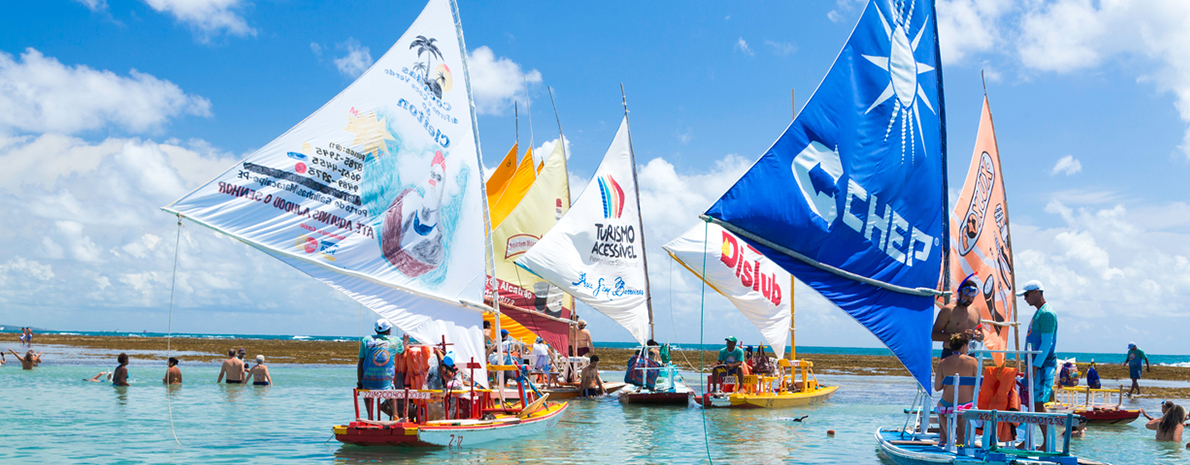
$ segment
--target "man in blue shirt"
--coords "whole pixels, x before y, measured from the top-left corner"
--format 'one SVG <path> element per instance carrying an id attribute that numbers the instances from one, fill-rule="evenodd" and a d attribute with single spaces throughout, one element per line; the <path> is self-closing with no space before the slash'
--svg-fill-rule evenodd
<path id="1" fill-rule="evenodd" d="M 1034 368 L 1032 389 L 1034 406 L 1034 412 L 1045 412 L 1045 403 L 1051 398 L 1057 364 L 1056 351 L 1056 339 L 1058 324 L 1056 315 L 1048 305 L 1043 295 L 1044 289 L 1039 281 L 1033 280 L 1026 283 L 1016 295 L 1024 297 L 1027 304 L 1037 309 L 1030 322 L 1026 340 L 1026 345 L 1041 353 L 1034 356 L 1032 363 Z M 1046 429 L 1042 428 L 1043 437 L 1046 437 Z"/>
<path id="2" fill-rule="evenodd" d="M 1141 377 L 1141 369 L 1142 361 L 1151 373 L 1151 366 L 1149 366 L 1149 361 L 1144 351 L 1139 349 L 1135 343 L 1131 342 L 1127 345 L 1129 349 L 1125 363 L 1129 365 L 1129 371 L 1132 384 L 1129 394 L 1131 396 L 1134 391 L 1138 395 L 1142 394 L 1138 382 Z"/>
<path id="3" fill-rule="evenodd" d="M 735 375 L 737 378 L 737 386 L 739 382 L 738 377 L 742 374 L 740 368 L 744 361 L 744 352 L 742 348 L 737 347 L 738 340 L 735 336 L 730 336 L 725 339 L 726 343 L 726 347 L 718 352 L 718 364 L 714 367 L 714 371 L 721 374 L 717 378 L 721 383 L 723 375 Z"/>
<path id="4" fill-rule="evenodd" d="M 375 334 L 361 341 L 357 369 L 357 389 L 378 390 L 394 390 L 395 366 L 395 357 L 404 351 L 404 346 L 402 340 L 390 338 L 392 324 L 386 319 L 380 318 L 375 324 Z M 381 410 L 392 415 L 391 402 L 386 400 L 381 403 Z M 372 402 L 365 402 L 370 417 L 372 409 Z"/>

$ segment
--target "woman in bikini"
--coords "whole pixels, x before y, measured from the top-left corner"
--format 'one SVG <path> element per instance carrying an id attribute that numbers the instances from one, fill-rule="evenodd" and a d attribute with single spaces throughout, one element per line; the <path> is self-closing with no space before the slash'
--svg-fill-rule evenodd
<path id="1" fill-rule="evenodd" d="M 938 363 L 934 385 L 934 391 L 943 391 L 938 406 L 940 428 L 939 443 L 940 448 L 950 440 L 947 436 L 949 415 L 973 408 L 972 401 L 974 396 L 975 378 L 978 368 L 978 363 L 975 358 L 967 355 L 970 338 L 964 333 L 953 334 L 948 342 L 948 346 L 953 352 L 950 356 L 943 359 Z M 956 430 L 956 438 L 964 437 L 964 423 L 958 422 Z M 958 385 L 958 397 L 956 402 L 954 388 Z M 958 379 L 953 378 L 957 373 Z"/>
<path id="2" fill-rule="evenodd" d="M 1141 414 L 1149 420 L 1145 427 L 1156 432 L 1156 441 L 1175 441 L 1180 443 L 1182 439 L 1183 427 L 1183 423 L 1186 418 L 1186 410 L 1181 406 L 1169 401 L 1163 401 L 1161 405 L 1162 409 L 1162 416 L 1158 418 L 1154 418 L 1149 415 L 1141 408 Z"/>
<path id="3" fill-rule="evenodd" d="M 258 386 L 267 386 L 271 385 L 271 377 L 269 373 L 268 367 L 264 365 L 265 359 L 264 355 L 257 355 L 256 360 L 256 365 L 251 368 L 248 372 L 248 375 L 253 376 L 253 385 Z"/>

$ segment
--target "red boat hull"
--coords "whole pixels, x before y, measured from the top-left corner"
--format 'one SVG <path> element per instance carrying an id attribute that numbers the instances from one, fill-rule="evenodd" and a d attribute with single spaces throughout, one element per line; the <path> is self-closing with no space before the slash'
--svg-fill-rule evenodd
<path id="1" fill-rule="evenodd" d="M 656 392 L 652 393 L 633 393 L 625 394 L 620 397 L 621 402 L 627 404 L 655 404 L 678 405 L 688 405 L 689 399 L 694 394 L 687 392 Z"/>
<path id="2" fill-rule="evenodd" d="M 1085 417 L 1089 423 L 1102 424 L 1127 424 L 1137 419 L 1140 414 L 1139 410 L 1109 409 L 1097 409 L 1089 411 L 1085 410 L 1074 412 L 1078 415 Z"/>

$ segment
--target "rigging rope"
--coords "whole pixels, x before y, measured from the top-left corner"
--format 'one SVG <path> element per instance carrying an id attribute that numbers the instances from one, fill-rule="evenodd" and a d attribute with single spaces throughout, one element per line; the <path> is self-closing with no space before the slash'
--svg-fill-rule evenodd
<path id="1" fill-rule="evenodd" d="M 182 227 L 182 218 L 180 214 L 177 217 L 177 231 L 175 245 L 175 253 L 171 283 L 171 288 L 167 328 L 167 359 L 171 357 L 172 351 L 171 341 L 172 337 L 172 310 L 174 302 L 174 296 L 176 285 L 176 280 L 177 268 L 180 244 L 180 235 Z M 173 417 L 170 385 L 166 385 L 167 406 L 170 420 L 171 432 L 176 443 L 180 446 L 181 444 L 176 434 Z"/>
<path id="2" fill-rule="evenodd" d="M 703 350 L 705 317 L 705 293 L 706 283 L 705 278 L 702 278 L 700 288 L 700 309 L 699 356 L 699 376 L 702 377 L 703 371 L 705 351 Z M 701 413 L 704 441 L 708 462 L 713 464 L 709 447 L 709 442 L 706 423 L 706 411 L 709 407 L 710 398 L 705 394 L 710 386 L 705 384 L 704 389 L 704 398 Z M 709 222 L 704 222 L 704 239 L 702 272 L 700 277 L 705 277 L 707 254 L 705 249 L 705 245 L 708 239 L 709 229 Z"/>

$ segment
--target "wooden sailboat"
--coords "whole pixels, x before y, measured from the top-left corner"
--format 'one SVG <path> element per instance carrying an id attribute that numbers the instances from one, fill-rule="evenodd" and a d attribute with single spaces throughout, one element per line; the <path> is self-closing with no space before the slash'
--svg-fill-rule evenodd
<path id="1" fill-rule="evenodd" d="M 396 44 L 350 86 L 300 123 L 218 177 L 163 209 L 246 243 L 349 296 L 421 342 L 437 342 L 445 364 L 458 366 L 473 381 L 445 380 L 443 389 L 421 389 L 429 369 L 429 346 L 391 347 L 405 358 L 425 356 L 404 367 L 411 389 L 354 389 L 354 420 L 333 427 L 336 440 L 350 444 L 460 447 L 541 432 L 555 426 L 567 409 L 567 403 L 550 402 L 522 383 L 514 400 L 502 389 L 488 390 L 486 370 L 513 370 L 518 368 L 486 364 L 481 313 L 500 311 L 483 304 L 485 274 L 490 265 L 478 257 L 491 256 L 488 207 L 482 183 L 478 133 L 458 9 L 452 0 L 432 0 Z M 395 368 L 397 358 L 382 347 L 360 362 L 382 375 L 368 379 L 384 385 L 385 372 Z M 381 402 L 391 407 L 387 421 L 380 418 Z M 374 406 L 361 415 L 359 403 Z"/>
<path id="2" fill-rule="evenodd" d="M 809 405 L 827 401 L 839 387 L 821 385 L 814 374 L 812 362 L 796 359 L 794 278 L 737 236 L 718 225 L 704 222 L 664 246 L 671 257 L 717 292 L 726 297 L 740 310 L 741 314 L 755 325 L 779 355 L 770 372 L 729 376 L 713 372 L 707 379 L 707 391 L 694 398 L 703 407 L 751 408 L 785 408 Z M 785 337 L 789 337 L 788 358 L 783 358 Z M 761 355 L 762 365 L 768 365 L 768 356 Z M 758 350 L 764 354 L 764 344 Z"/>

